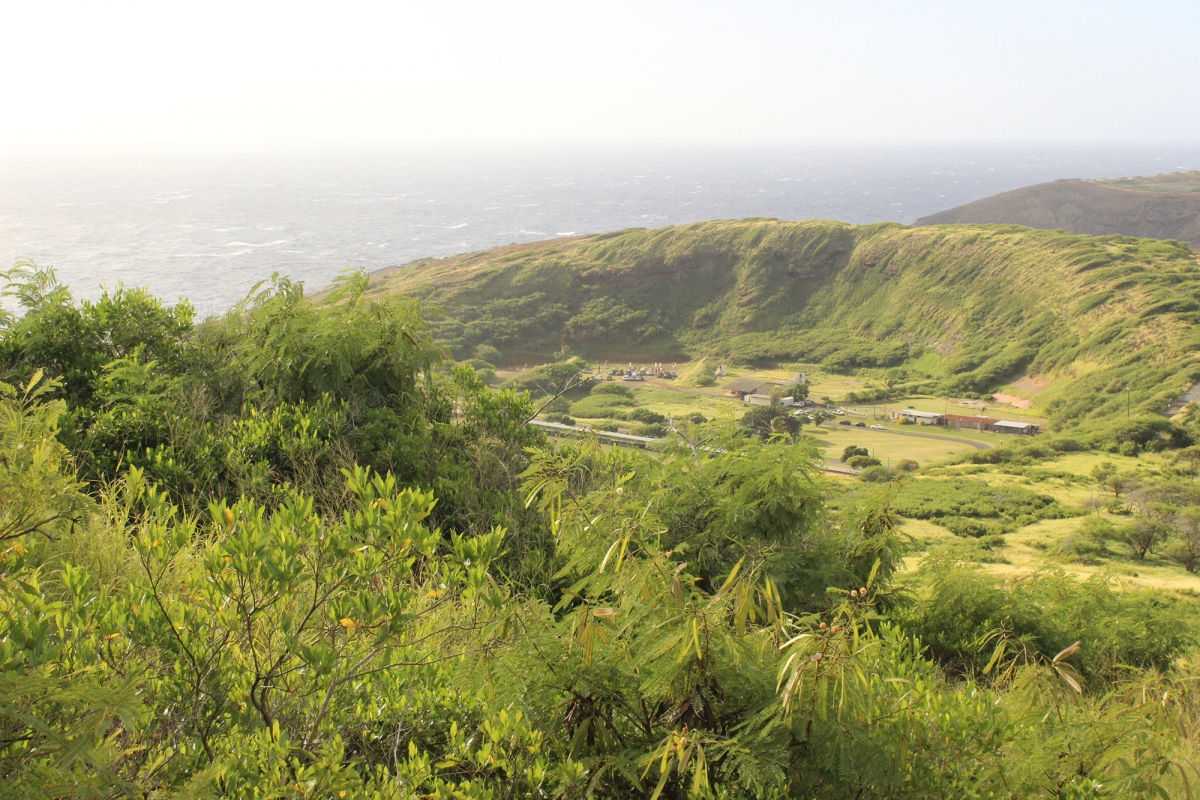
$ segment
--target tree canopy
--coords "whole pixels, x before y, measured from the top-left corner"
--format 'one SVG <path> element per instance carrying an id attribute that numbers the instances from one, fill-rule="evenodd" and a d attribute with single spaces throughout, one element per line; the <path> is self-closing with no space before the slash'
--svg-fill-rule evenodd
<path id="1" fill-rule="evenodd" d="M 185 302 L 169 308 L 141 290 L 110 292 L 94 303 L 78 302 L 46 272 L 25 266 L 8 276 L 23 313 L 0 323 L 0 770 L 4 794 L 22 797 L 436 798 L 597 797 L 706 798 L 1185 797 L 1195 779 L 1195 608 L 1192 600 L 1124 589 L 1102 574 L 1085 583 L 1052 569 L 1010 586 L 950 557 L 928 559 L 918 573 L 902 573 L 908 547 L 887 485 L 840 494 L 819 468 L 816 447 L 796 429 L 726 423 L 680 420 L 657 452 L 610 448 L 593 439 L 552 443 L 528 425 L 536 400 L 520 389 L 492 390 L 432 342 L 417 301 L 367 295 L 364 276 L 353 273 L 316 301 L 299 284 L 277 278 L 226 315 L 197 322 Z M 1003 499 L 963 482 L 980 514 L 1058 514 L 1039 494 L 1014 487 Z M 1137 503 L 1195 502 L 1181 486 L 1139 487 Z M 945 511 L 945 497 L 932 488 L 907 502 L 930 516 Z M 1196 529 L 1191 510 L 1176 522 Z"/>

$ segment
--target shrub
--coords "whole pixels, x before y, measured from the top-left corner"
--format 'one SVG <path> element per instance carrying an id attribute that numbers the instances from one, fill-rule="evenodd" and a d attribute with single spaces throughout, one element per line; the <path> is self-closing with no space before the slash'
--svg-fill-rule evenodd
<path id="1" fill-rule="evenodd" d="M 473 354 L 474 358 L 486 362 L 490 365 L 497 366 L 501 364 L 502 356 L 499 350 L 491 345 L 481 343 L 474 348 Z"/>
<path id="2" fill-rule="evenodd" d="M 556 423 L 566 425 L 574 425 L 576 424 L 574 419 L 567 415 L 562 413 L 551 413 L 543 415 L 543 419 L 548 422 Z"/>
<path id="3" fill-rule="evenodd" d="M 1163 553 L 1167 558 L 1183 567 L 1188 571 L 1194 573 L 1200 569 L 1200 551 L 1197 547 L 1194 539 L 1182 537 L 1176 537 L 1167 541 L 1163 549 Z"/>
<path id="4" fill-rule="evenodd" d="M 1083 564 L 1092 564 L 1108 554 L 1107 549 L 1102 542 L 1098 542 L 1094 539 L 1081 532 L 1064 538 L 1059 545 L 1063 555 L 1072 561 Z"/>
<path id="5" fill-rule="evenodd" d="M 619 426 L 613 422 L 602 422 L 596 426 L 598 430 L 608 432 L 615 432 L 619 431 Z"/>
<path id="6" fill-rule="evenodd" d="M 854 445 L 848 445 L 843 451 L 841 460 L 848 463 L 849 459 L 858 456 L 869 456 L 870 452 L 865 448 Z"/>
<path id="7" fill-rule="evenodd" d="M 766 440 L 775 433 L 783 433 L 794 436 L 799 432 L 801 426 L 799 420 L 791 415 L 787 409 L 779 406 L 754 406 L 747 410 L 739 421 L 739 425 Z"/>
<path id="8" fill-rule="evenodd" d="M 993 537 L 1002 535 L 1005 531 L 1006 526 L 995 520 L 957 516 L 946 516 L 936 521 L 956 535 L 971 538 Z"/>
<path id="9" fill-rule="evenodd" d="M 1120 590 L 1107 580 L 1097 577 L 1083 583 L 1063 571 L 1041 572 L 1004 587 L 982 571 L 957 568 L 953 559 L 930 559 L 922 569 L 930 588 L 920 601 L 899 616 L 902 626 L 928 647 L 929 655 L 950 671 L 983 678 L 985 668 L 1003 640 L 1010 654 L 1024 648 L 1048 661 L 1078 639 L 1089 644 L 1079 652 L 1078 663 L 1085 678 L 1114 679 L 1126 672 L 1121 665 L 1165 669 L 1183 652 L 1194 633 L 1189 604 L 1159 592 Z M 980 647 L 989 639 L 994 646 Z"/>
<path id="10" fill-rule="evenodd" d="M 897 479 L 898 475 L 896 471 L 878 464 L 869 466 L 862 470 L 860 477 L 863 481 L 874 483 L 888 483 Z M 855 458 L 864 458 L 860 456 Z"/>
<path id="11" fill-rule="evenodd" d="M 896 469 L 901 472 L 908 473 L 914 472 L 920 469 L 920 465 L 917 461 L 910 459 L 900 459 L 896 465 Z"/>
<path id="12" fill-rule="evenodd" d="M 607 395 L 618 396 L 633 399 L 633 391 L 628 387 L 618 383 L 612 382 L 605 382 L 593 387 L 591 394 L 594 396 Z"/>
<path id="13" fill-rule="evenodd" d="M 625 415 L 621 408 L 632 406 L 634 401 L 626 397 L 607 394 L 597 395 L 594 391 L 591 396 L 578 400 L 571 405 L 571 412 L 577 416 L 588 418 L 601 418 L 624 419 Z"/>
<path id="14" fill-rule="evenodd" d="M 1155 548 L 1166 539 L 1167 533 L 1166 525 L 1161 520 L 1145 517 L 1140 517 L 1122 531 L 1122 538 L 1129 550 L 1131 557 L 1143 561 L 1147 554 L 1154 552 Z"/>
<path id="15" fill-rule="evenodd" d="M 1156 416 L 1145 416 L 1126 421 L 1116 429 L 1115 438 L 1123 454 L 1132 455 L 1143 449 L 1155 451 L 1185 447 L 1191 444 L 1191 438 L 1186 429 L 1164 417 Z"/>
<path id="16" fill-rule="evenodd" d="M 855 455 L 845 462 L 849 466 L 855 469 L 863 469 L 882 465 L 879 460 L 868 455 Z"/>
<path id="17" fill-rule="evenodd" d="M 664 438 L 667 434 L 667 430 L 664 425 L 653 423 L 640 423 L 633 426 L 630 430 L 631 435 L 653 438 Z"/>
<path id="18" fill-rule="evenodd" d="M 528 390 L 535 396 L 546 396 L 542 393 L 554 394 L 556 389 L 578 382 L 582 373 L 586 366 L 582 361 L 574 359 L 535 367 L 514 378 L 510 383 L 514 388 Z"/>
<path id="19" fill-rule="evenodd" d="M 1084 518 L 1080 528 L 1080 533 L 1092 541 L 1102 546 L 1111 540 L 1118 538 L 1118 533 L 1115 525 L 1111 521 L 1099 516 L 1093 515 Z"/>
<path id="20" fill-rule="evenodd" d="M 973 450 L 962 457 L 960 461 L 978 464 L 1001 464 L 1030 465 L 1039 460 L 1055 457 L 1059 454 L 1046 445 L 1026 440 L 1017 440 L 1000 447 L 991 448 L 986 450 Z"/>
<path id="21" fill-rule="evenodd" d="M 1166 556 L 1193 573 L 1200 571 L 1200 508 L 1193 507 L 1175 512 L 1171 517 L 1171 524 L 1175 531 L 1164 550 Z"/>
<path id="22" fill-rule="evenodd" d="M 663 415 L 644 408 L 636 408 L 628 413 L 628 420 L 649 424 L 662 424 L 667 418 Z"/>
<path id="23" fill-rule="evenodd" d="M 950 480 L 924 480 L 910 483 L 904 492 L 895 498 L 892 506 L 898 514 L 906 517 L 931 520 L 951 529 L 970 530 L 965 535 L 984 535 L 980 532 L 1004 532 L 1041 519 L 1070 517 L 1079 515 L 1079 511 L 1062 507 L 1052 497 L 1014 486 L 992 486 L 980 480 L 959 478 Z M 961 522 L 945 522 L 951 518 L 990 519 L 995 525 L 969 526 Z"/>

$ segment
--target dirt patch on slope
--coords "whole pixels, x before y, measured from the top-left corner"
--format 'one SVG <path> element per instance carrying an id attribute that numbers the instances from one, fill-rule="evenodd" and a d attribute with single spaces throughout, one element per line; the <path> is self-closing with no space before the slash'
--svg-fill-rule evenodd
<path id="1" fill-rule="evenodd" d="M 1052 384 L 1052 380 L 1043 376 L 1025 376 L 1013 381 L 1012 385 L 1020 391 L 1032 393 L 1039 391 L 1046 388 Z"/>
<path id="2" fill-rule="evenodd" d="M 1003 403 L 1008 404 L 1016 408 L 1028 408 L 1031 404 L 1030 400 L 1013 395 L 1002 393 L 994 393 L 992 396 L 994 400 Z"/>

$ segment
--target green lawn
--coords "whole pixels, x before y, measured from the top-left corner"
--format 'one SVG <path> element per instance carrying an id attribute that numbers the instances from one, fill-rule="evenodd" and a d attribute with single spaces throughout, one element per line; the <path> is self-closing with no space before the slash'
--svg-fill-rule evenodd
<path id="1" fill-rule="evenodd" d="M 903 459 L 917 460 L 923 466 L 945 460 L 964 451 L 972 449 L 970 445 L 958 442 L 896 435 L 884 432 L 838 425 L 832 422 L 827 422 L 818 427 L 807 426 L 803 429 L 824 451 L 827 457 L 838 458 L 847 445 L 855 445 L 866 448 L 885 465 Z"/>
<path id="2" fill-rule="evenodd" d="M 985 553 L 983 569 L 1000 577 L 1012 580 L 1039 568 L 1060 567 L 1085 579 L 1098 573 L 1111 574 L 1131 585 L 1200 594 L 1200 576 L 1153 555 L 1141 562 L 1128 556 L 1119 543 L 1109 543 L 1109 553 L 1095 563 L 1084 564 L 1071 561 L 1063 552 L 1062 541 L 1078 532 L 1081 518 L 1043 520 L 1006 535 L 1003 544 Z M 924 466 L 935 466 L 974 448 L 958 438 L 996 446 L 1009 436 L 987 432 L 898 424 L 884 417 L 884 403 L 873 408 L 869 405 L 843 406 L 849 413 L 818 426 L 805 426 L 803 430 L 830 459 L 838 459 L 847 444 L 865 447 L 885 464 L 911 458 Z M 1161 473 L 1168 462 L 1161 456 L 1147 453 L 1137 458 L 1105 453 L 1068 453 L 1029 467 L 966 464 L 942 465 L 942 474 L 964 472 L 995 486 L 1015 485 L 1054 497 L 1065 506 L 1086 509 L 1102 508 L 1110 499 L 1110 491 L 1090 478 L 1094 467 L 1108 461 L 1120 471 L 1150 477 Z M 711 387 L 684 387 L 679 380 L 622 383 L 632 390 L 638 406 L 677 418 L 698 411 L 710 419 L 735 419 L 745 411 L 744 403 L 727 395 L 723 386 L 741 377 L 782 382 L 800 369 L 790 368 L 775 370 L 732 370 Z M 887 410 L 911 406 L 921 410 L 965 414 L 983 413 L 990 417 L 1047 423 L 1034 409 L 1016 409 L 1000 404 L 981 403 L 987 410 L 943 398 L 920 396 L 888 402 Z M 936 523 L 923 520 L 903 520 L 902 530 L 914 538 L 918 548 L 906 558 L 906 569 L 916 569 L 930 547 L 957 543 L 971 550 L 972 540 L 962 539 Z M 810 373 L 810 396 L 818 400 L 825 395 L 843 399 L 848 392 L 863 390 L 864 381 L 845 376 Z M 838 419 L 886 425 L 887 431 L 838 425 Z M 859 485 L 857 479 L 834 475 L 829 478 L 836 485 L 852 488 Z M 912 432 L 952 438 L 936 439 L 897 435 L 888 431 Z M 713 365 L 679 365 L 681 375 L 688 369 L 710 369 Z M 934 476 L 916 476 L 916 480 L 938 479 Z M 904 491 L 902 482 L 893 491 Z M 599 421 L 577 418 L 582 422 Z"/>
<path id="3" fill-rule="evenodd" d="M 633 391 L 636 404 L 667 416 L 681 417 L 698 411 L 710 419 L 734 419 L 743 414 L 746 406 L 739 400 L 728 395 L 724 387 L 734 380 L 745 378 L 780 382 L 805 369 L 801 364 L 774 370 L 731 369 L 711 387 L 684 387 L 684 380 L 653 380 L 620 383 Z M 904 437 L 837 425 L 835 420 L 829 420 L 819 428 L 805 428 L 829 457 L 838 457 L 845 446 L 853 444 L 870 448 L 885 463 L 905 458 L 916 460 L 923 465 L 939 462 L 968 449 L 968 445 L 951 441 L 943 442 L 914 437 Z M 883 424 L 889 429 L 977 441 L 994 446 L 1003 441 L 1003 434 L 935 427 L 903 426 L 885 417 L 885 406 L 881 403 L 873 408 L 869 405 L 842 406 L 849 412 L 843 419 L 870 424 Z M 818 400 L 826 394 L 840 400 L 849 392 L 863 390 L 866 381 L 853 377 L 809 371 L 811 397 Z M 887 404 L 888 410 L 912 405 L 922 410 L 944 411 L 946 399 L 917 397 L 901 399 Z M 1044 419 L 1026 412 L 1011 411 L 1003 406 L 1003 418 L 1033 421 L 1045 425 Z M 682 377 L 697 369 L 713 369 L 713 364 L 687 363 L 676 367 Z M 957 406 L 953 397 L 948 405 L 952 413 L 974 414 L 976 409 Z M 598 422 L 602 420 L 576 416 L 580 422 Z M 1001 414 L 989 407 L 989 414 Z"/>

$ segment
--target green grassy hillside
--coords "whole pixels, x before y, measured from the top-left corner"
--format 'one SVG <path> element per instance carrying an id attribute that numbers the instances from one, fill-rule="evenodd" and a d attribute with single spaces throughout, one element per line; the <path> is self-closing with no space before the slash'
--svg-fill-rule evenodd
<path id="1" fill-rule="evenodd" d="M 509 247 L 445 259 L 422 261 L 373 275 L 371 292 L 411 294 L 443 310 L 434 331 L 461 358 L 469 358 L 479 345 L 494 345 L 509 364 L 542 360 L 565 347 L 588 357 L 613 361 L 680 361 L 704 356 L 758 366 L 793 362 L 820 363 L 833 372 L 884 367 L 903 380 L 931 379 L 942 392 L 983 393 L 1028 375 L 1039 387 L 1037 405 L 1059 424 L 1125 411 L 1127 385 L 1132 407 L 1144 412 L 1159 412 L 1200 374 L 1200 264 L 1197 252 L 1178 243 L 1113 236 L 1095 237 L 1006 226 L 962 225 L 912 228 L 893 224 L 862 226 L 820 221 L 743 220 L 710 222 L 652 230 L 635 230 Z"/>

